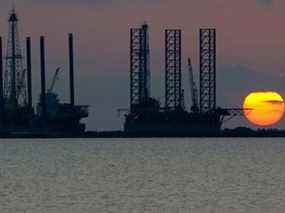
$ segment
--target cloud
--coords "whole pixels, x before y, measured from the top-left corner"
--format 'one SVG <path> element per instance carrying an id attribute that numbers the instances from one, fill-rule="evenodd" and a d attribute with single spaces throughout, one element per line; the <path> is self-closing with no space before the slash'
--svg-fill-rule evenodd
<path id="1" fill-rule="evenodd" d="M 257 0 L 257 2 L 259 5 L 269 7 L 267 6 L 272 6 L 274 2 L 274 0 Z"/>
<path id="2" fill-rule="evenodd" d="M 136 4 L 141 3 L 145 3 L 145 1 L 141 0 L 122 0 L 118 1 L 114 0 L 59 0 L 61 1 L 55 0 L 48 0 L 50 1 L 42 0 L 27 0 L 26 3 L 36 4 L 45 5 L 63 5 L 67 6 L 74 5 L 96 6 L 107 6 L 112 5 L 116 6 L 119 5 Z M 146 2 L 148 2 L 147 0 Z"/>
<path id="3" fill-rule="evenodd" d="M 274 100 L 268 100 L 263 102 L 268 103 L 269 103 L 273 105 L 277 105 L 284 104 L 284 101 Z"/>

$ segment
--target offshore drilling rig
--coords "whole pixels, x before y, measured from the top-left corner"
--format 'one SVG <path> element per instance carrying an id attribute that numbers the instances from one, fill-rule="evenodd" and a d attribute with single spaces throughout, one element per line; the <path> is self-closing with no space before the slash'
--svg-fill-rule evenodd
<path id="1" fill-rule="evenodd" d="M 165 106 L 161 107 L 159 101 L 150 97 L 150 64 L 149 60 L 150 56 L 149 39 L 148 25 L 144 24 L 141 28 L 132 28 L 130 31 L 130 111 L 126 116 L 124 127 L 126 133 L 131 134 L 170 135 L 210 135 L 219 133 L 225 117 L 232 117 L 243 114 L 241 109 L 224 109 L 216 107 L 216 30 L 211 28 L 200 29 L 200 93 L 198 101 L 198 92 L 193 75 L 191 59 L 188 60 L 189 74 L 191 91 L 190 92 L 192 100 L 192 106 L 189 112 L 185 109 L 184 100 L 184 91 L 182 87 L 182 70 L 181 66 L 182 52 L 182 31 L 179 29 L 169 29 L 165 30 Z"/>
<path id="2" fill-rule="evenodd" d="M 31 85 L 29 81 L 28 84 L 29 89 L 27 90 L 26 75 L 30 77 L 31 74 L 29 69 L 24 69 L 23 61 L 24 59 L 22 52 L 19 38 L 18 25 L 18 19 L 15 10 L 13 9 L 10 15 L 9 20 L 9 33 L 6 52 L 5 63 L 5 69 L 3 74 L 2 55 L 2 43 L 1 46 L 1 54 L 0 61 L 1 59 L 0 78 L 1 84 L 0 88 L 1 110 L 1 124 L 6 127 L 4 128 L 11 129 L 15 128 L 19 129 L 23 128 L 30 127 L 33 116 L 33 111 L 30 100 L 27 95 L 28 91 L 30 92 L 30 87 Z"/>
<path id="3" fill-rule="evenodd" d="M 88 106 L 81 106 L 75 105 L 74 70 L 74 48 L 73 35 L 69 34 L 68 44 L 69 48 L 69 63 L 70 103 L 61 103 L 56 93 L 52 89 L 57 79 L 58 71 L 55 74 L 50 89 L 46 92 L 46 81 L 45 74 L 46 70 L 45 59 L 45 41 L 43 35 L 40 39 L 41 76 L 41 87 L 40 100 L 35 110 L 33 106 L 32 97 L 32 74 L 31 51 L 31 37 L 26 37 L 26 68 L 24 68 L 24 57 L 22 52 L 18 29 L 18 18 L 15 9 L 10 12 L 9 23 L 9 33 L 5 61 L 5 69 L 3 72 L 3 50 L 2 39 L 0 36 L 0 108 L 1 132 L 6 133 L 24 133 L 37 134 L 46 133 L 55 134 L 70 133 L 77 134 L 85 131 L 85 124 L 81 123 L 82 118 L 88 117 Z"/>
<path id="4" fill-rule="evenodd" d="M 70 99 L 70 103 L 61 103 L 57 94 L 53 90 L 54 85 L 57 79 L 60 69 L 59 67 L 55 72 L 52 80 L 51 85 L 47 91 L 46 86 L 46 67 L 45 60 L 46 62 L 45 49 L 45 39 L 42 35 L 40 39 L 41 77 L 41 89 L 40 100 L 37 106 L 37 123 L 39 123 L 44 130 L 52 132 L 65 133 L 69 133 L 73 134 L 82 133 L 85 131 L 85 124 L 81 123 L 81 119 L 88 117 L 88 105 L 75 105 L 75 96 L 74 73 L 74 48 L 73 35 L 69 34 L 68 42 L 69 46 L 69 79 Z"/>

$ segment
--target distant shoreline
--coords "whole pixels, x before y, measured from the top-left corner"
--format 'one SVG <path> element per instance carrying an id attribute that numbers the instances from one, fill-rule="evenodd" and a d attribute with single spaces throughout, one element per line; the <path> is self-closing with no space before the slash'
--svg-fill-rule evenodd
<path id="1" fill-rule="evenodd" d="M 100 131 L 102 132 L 90 131 L 81 134 L 59 133 L 52 133 L 48 132 L 44 133 L 17 132 L 11 133 L 4 133 L 0 134 L 0 139 L 16 139 L 35 138 L 33 139 L 49 138 L 53 139 L 60 138 L 117 138 L 215 138 L 264 138 L 281 137 L 285 137 L 285 130 L 273 129 L 263 129 L 253 130 L 249 128 L 239 127 L 235 129 L 225 129 L 220 132 L 210 133 L 202 133 L 204 132 L 196 133 L 136 133 L 126 133 L 122 131 Z"/>

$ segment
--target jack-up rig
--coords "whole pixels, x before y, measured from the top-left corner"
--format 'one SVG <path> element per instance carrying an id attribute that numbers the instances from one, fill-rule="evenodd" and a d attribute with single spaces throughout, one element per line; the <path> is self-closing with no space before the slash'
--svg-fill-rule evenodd
<path id="1" fill-rule="evenodd" d="M 45 75 L 46 71 L 45 56 L 45 38 L 41 35 L 40 42 L 41 82 L 41 88 L 40 99 L 35 110 L 33 106 L 32 93 L 32 73 L 31 50 L 31 37 L 26 37 L 26 66 L 24 69 L 24 58 L 21 47 L 18 29 L 18 18 L 14 9 L 10 12 L 9 23 L 9 33 L 7 45 L 6 56 L 3 57 L 3 51 L 2 39 L 0 36 L 0 96 L 1 132 L 9 134 L 17 133 L 30 134 L 40 134 L 44 133 L 53 134 L 71 133 L 74 134 L 83 133 L 85 130 L 85 125 L 79 121 L 83 118 L 88 117 L 88 106 L 83 106 L 75 105 L 74 78 L 74 46 L 73 35 L 69 34 L 68 42 L 69 50 L 69 71 L 70 103 L 61 103 L 57 94 L 52 90 L 59 74 L 59 68 L 55 73 L 49 90 L 46 92 L 46 79 Z M 5 59 L 5 68 L 3 71 L 3 58 Z"/>
<path id="2" fill-rule="evenodd" d="M 195 82 L 191 59 L 188 59 L 188 71 L 190 87 L 189 95 L 191 95 L 192 105 L 188 111 L 185 106 L 184 96 L 185 91 L 182 84 L 182 29 L 165 29 L 165 99 L 164 106 L 157 100 L 151 96 L 151 76 L 149 30 L 148 24 L 144 23 L 140 28 L 131 28 L 130 33 L 130 108 L 124 123 L 124 132 L 111 132 L 106 134 L 110 136 L 186 136 L 219 136 L 224 120 L 243 114 L 244 109 L 232 108 L 233 109 L 216 107 L 216 30 L 212 28 L 200 29 L 199 35 L 200 45 L 200 66 L 199 85 Z M 68 34 L 69 81 L 70 99 L 69 103 L 62 103 L 54 91 L 54 87 L 61 71 L 60 66 L 55 72 L 50 85 L 47 90 L 46 83 L 46 67 L 45 38 L 40 36 L 40 76 L 41 88 L 39 102 L 33 106 L 32 85 L 32 58 L 31 37 L 26 37 L 26 52 L 24 57 L 21 47 L 18 29 L 18 18 L 14 8 L 9 15 L 9 33 L 5 58 L 3 54 L 2 38 L 0 38 L 0 136 L 4 135 L 23 135 L 31 137 L 42 135 L 47 137 L 68 136 L 100 136 L 99 132 L 85 132 L 85 125 L 81 120 L 89 116 L 88 105 L 75 105 L 74 63 L 74 41 L 73 34 Z M 104 132 L 100 135 L 104 136 Z"/>
<path id="3" fill-rule="evenodd" d="M 182 70 L 181 66 L 182 52 L 182 31 L 179 29 L 165 29 L 165 102 L 164 107 L 161 107 L 159 102 L 150 96 L 150 81 L 151 77 L 150 66 L 150 54 L 148 24 L 144 24 L 139 28 L 132 28 L 130 31 L 130 109 L 125 121 L 124 129 L 127 134 L 140 135 L 140 134 L 149 135 L 203 135 L 218 135 L 225 118 L 231 118 L 238 115 L 242 115 L 242 109 L 223 109 L 216 106 L 216 30 L 212 28 L 208 28 L 200 29 L 199 35 L 200 43 L 200 86 L 199 93 L 194 79 L 191 59 L 188 59 L 188 63 L 192 105 L 190 111 L 186 111 L 184 103 L 184 91 L 182 87 Z"/>

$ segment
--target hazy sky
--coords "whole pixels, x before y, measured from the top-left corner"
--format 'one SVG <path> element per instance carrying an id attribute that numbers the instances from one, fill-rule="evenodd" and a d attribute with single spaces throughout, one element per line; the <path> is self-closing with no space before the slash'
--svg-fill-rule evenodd
<path id="1" fill-rule="evenodd" d="M 151 46 L 152 93 L 154 97 L 159 98 L 163 103 L 164 85 L 163 79 L 164 73 L 163 66 L 164 62 L 163 31 L 167 27 L 183 29 L 183 66 L 185 90 L 189 91 L 186 61 L 188 56 L 192 57 L 196 74 L 198 74 L 198 31 L 200 27 L 217 27 L 218 72 L 218 102 L 221 107 L 241 107 L 243 98 L 251 91 L 260 90 L 275 90 L 285 97 L 285 31 L 283 26 L 285 18 L 285 2 L 281 0 L 123 0 L 21 0 L 15 0 L 16 8 L 19 14 L 22 40 L 27 36 L 31 36 L 33 41 L 34 100 L 38 98 L 39 89 L 39 35 L 45 35 L 47 42 L 48 79 L 50 79 L 57 66 L 62 66 L 66 71 L 56 86 L 56 89 L 64 100 L 68 100 L 67 89 L 68 91 L 67 76 L 67 33 L 74 32 L 76 37 L 76 43 L 77 71 L 76 75 L 77 91 L 77 102 L 81 104 L 91 104 L 91 116 L 87 121 L 89 129 L 117 129 L 122 127 L 123 116 L 118 117 L 116 109 L 129 107 L 129 28 L 137 26 L 146 21 L 150 24 Z M 0 0 L 0 35 L 7 37 L 7 19 L 12 3 L 7 0 Z M 245 119 L 235 119 L 225 125 L 249 125 Z M 284 122 L 276 127 L 285 127 Z M 185 97 L 189 99 L 188 92 Z"/>

